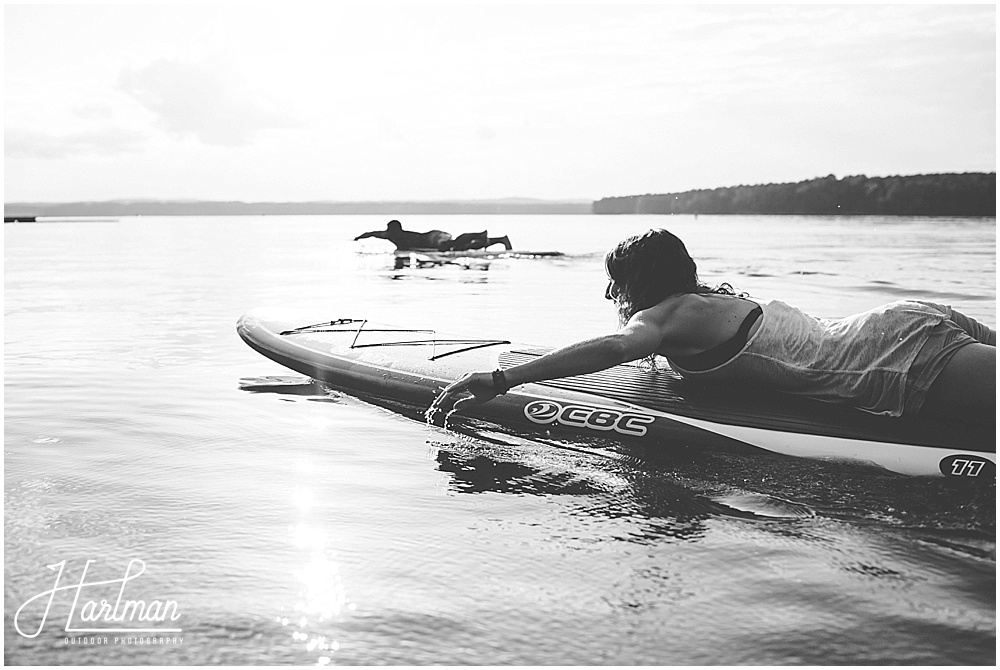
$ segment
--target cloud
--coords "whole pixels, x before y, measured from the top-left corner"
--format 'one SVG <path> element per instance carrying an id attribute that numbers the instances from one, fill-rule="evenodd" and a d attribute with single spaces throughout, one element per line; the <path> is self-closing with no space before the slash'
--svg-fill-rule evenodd
<path id="1" fill-rule="evenodd" d="M 294 116 L 282 109 L 282 104 L 253 90 L 245 78 L 226 62 L 205 62 L 198 64 L 162 59 L 137 70 L 126 70 L 121 74 L 120 87 L 155 115 L 157 124 L 168 132 L 193 136 L 207 145 L 234 147 L 251 145 L 260 130 L 295 127 Z"/>
<path id="2" fill-rule="evenodd" d="M 79 105 L 72 109 L 72 114 L 77 118 L 86 121 L 96 120 L 99 121 L 106 121 L 114 118 L 114 111 L 109 103 L 103 102 L 95 102 Z"/>
<path id="3" fill-rule="evenodd" d="M 54 134 L 15 128 L 5 129 L 4 153 L 6 157 L 16 159 L 31 158 L 54 159 L 68 158 L 79 155 L 97 155 L 110 156 L 141 151 L 148 138 L 148 134 L 133 130 L 111 127 L 100 129 L 64 134 Z"/>

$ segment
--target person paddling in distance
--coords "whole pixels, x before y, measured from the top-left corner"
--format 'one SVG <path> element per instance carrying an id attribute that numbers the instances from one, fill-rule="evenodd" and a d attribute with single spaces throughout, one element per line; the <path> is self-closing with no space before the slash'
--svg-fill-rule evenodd
<path id="1" fill-rule="evenodd" d="M 449 233 L 439 230 L 433 230 L 421 233 L 404 230 L 400 222 L 396 219 L 389 221 L 385 230 L 377 231 L 370 231 L 357 236 L 354 241 L 370 238 L 376 238 L 385 239 L 391 242 L 401 251 L 420 250 L 455 251 L 463 251 L 479 249 L 484 249 L 495 244 L 503 244 L 505 249 L 510 251 L 512 247 L 508 236 L 489 238 L 487 231 L 460 234 L 457 238 L 453 238 Z"/>
<path id="2" fill-rule="evenodd" d="M 605 264 L 609 280 L 606 297 L 616 304 L 622 326 L 617 332 L 568 345 L 520 365 L 503 370 L 471 373 L 445 388 L 426 413 L 431 421 L 452 402 L 452 413 L 485 402 L 521 384 L 596 372 L 629 361 L 665 356 L 673 370 L 686 379 L 720 383 L 746 383 L 832 402 L 846 403 L 872 413 L 893 416 L 927 416 L 980 423 L 995 423 L 996 397 L 995 365 L 996 331 L 942 304 L 903 300 L 838 320 L 817 319 L 778 300 L 759 304 L 725 284 L 712 288 L 699 281 L 695 264 L 682 241 L 666 230 L 652 230 L 623 240 L 606 255 Z"/>

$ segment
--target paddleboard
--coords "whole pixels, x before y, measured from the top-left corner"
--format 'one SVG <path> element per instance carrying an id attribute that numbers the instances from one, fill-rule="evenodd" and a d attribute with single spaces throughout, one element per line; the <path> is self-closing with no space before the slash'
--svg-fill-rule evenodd
<path id="1" fill-rule="evenodd" d="M 398 270 L 407 268 L 412 269 L 438 268 L 446 266 L 455 266 L 468 270 L 488 270 L 491 263 L 491 258 L 450 255 L 449 256 L 433 255 L 413 251 L 407 252 L 401 252 L 397 251 L 394 255 L 394 269 Z"/>
<path id="2" fill-rule="evenodd" d="M 431 259 L 438 259 L 443 260 L 466 257 L 471 258 L 482 258 L 494 260 L 511 258 L 516 259 L 550 258 L 564 256 L 564 252 L 552 251 L 502 250 L 479 249 L 460 251 L 442 251 L 434 249 L 419 249 L 405 250 L 395 249 L 394 254 L 398 257 L 407 257 L 413 253 Z"/>
<path id="3" fill-rule="evenodd" d="M 751 388 L 707 386 L 685 381 L 663 363 L 656 371 L 640 364 L 625 364 L 597 373 L 525 385 L 462 413 L 513 428 L 549 432 L 569 431 L 649 444 L 749 453 L 772 453 L 816 459 L 861 462 L 906 475 L 953 477 L 969 481 L 995 478 L 995 427 L 876 416 L 850 407 Z M 507 368 L 543 354 L 548 349 L 506 341 L 447 336 L 431 330 L 379 324 L 352 315 L 319 322 L 274 310 L 252 310 L 238 319 L 237 333 L 250 347 L 283 366 L 347 392 L 428 408 L 443 387 L 469 372 Z"/>
<path id="4" fill-rule="evenodd" d="M 490 251 L 482 249 L 463 251 L 442 251 L 428 249 L 424 250 L 394 250 L 394 265 L 395 269 L 409 268 L 414 269 L 455 265 L 467 269 L 488 270 L 491 261 L 502 259 L 525 259 L 550 258 L 563 256 L 563 252 L 549 251 L 526 251 L 508 250 Z"/>

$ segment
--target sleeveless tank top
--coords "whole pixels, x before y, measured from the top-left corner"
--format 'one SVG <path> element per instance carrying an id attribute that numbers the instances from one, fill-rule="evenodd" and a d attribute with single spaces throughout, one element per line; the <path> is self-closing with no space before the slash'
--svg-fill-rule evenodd
<path id="1" fill-rule="evenodd" d="M 949 317 L 929 304 L 915 301 L 899 301 L 841 319 L 818 319 L 780 301 L 772 301 L 761 305 L 763 313 L 760 325 L 742 348 L 727 360 L 709 369 L 693 370 L 685 367 L 682 359 L 668 358 L 671 367 L 684 378 L 718 382 L 738 381 L 762 384 L 774 390 L 803 395 L 831 402 L 845 402 L 875 414 L 898 416 L 903 413 L 906 394 L 906 379 L 914 359 L 935 326 Z"/>
<path id="2" fill-rule="evenodd" d="M 762 308 L 756 304 L 753 309 L 749 312 L 732 338 L 708 350 L 694 355 L 683 357 L 675 357 L 670 359 L 687 370 L 694 371 L 704 371 L 719 366 L 737 355 L 746 345 L 750 329 L 762 314 Z"/>

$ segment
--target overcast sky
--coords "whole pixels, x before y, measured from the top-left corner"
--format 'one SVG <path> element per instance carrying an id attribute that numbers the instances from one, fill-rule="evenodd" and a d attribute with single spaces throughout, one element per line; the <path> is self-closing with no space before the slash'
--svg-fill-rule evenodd
<path id="1" fill-rule="evenodd" d="M 257 6 L 47 5 L 5 6 L 5 202 L 161 198 L 295 201 L 525 197 L 582 199 L 855 174 L 882 175 L 995 170 L 996 5 L 436 5 L 347 5 L 332 3 Z"/>

